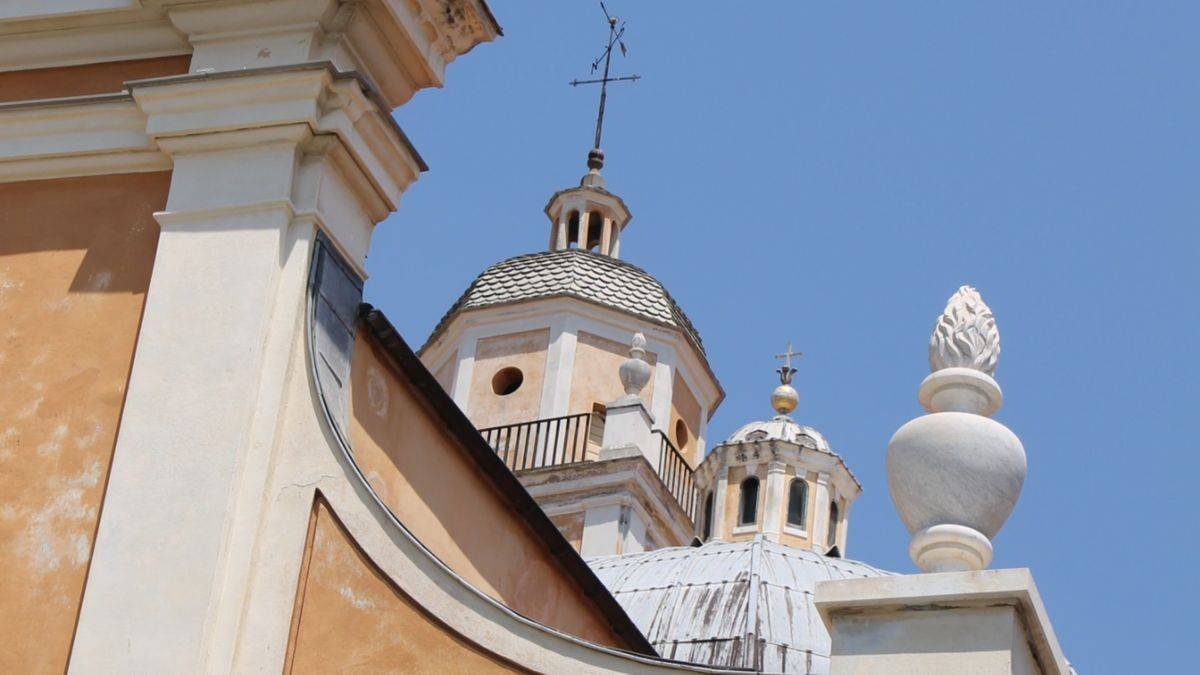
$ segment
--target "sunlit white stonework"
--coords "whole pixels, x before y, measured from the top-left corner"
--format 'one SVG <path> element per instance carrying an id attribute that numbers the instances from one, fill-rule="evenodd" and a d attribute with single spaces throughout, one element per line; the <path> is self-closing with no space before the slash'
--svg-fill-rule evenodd
<path id="1" fill-rule="evenodd" d="M 970 368 L 994 376 L 1000 353 L 999 334 L 992 311 L 973 287 L 964 284 L 948 300 L 945 310 L 935 323 L 929 346 L 931 372 L 954 367 Z"/>

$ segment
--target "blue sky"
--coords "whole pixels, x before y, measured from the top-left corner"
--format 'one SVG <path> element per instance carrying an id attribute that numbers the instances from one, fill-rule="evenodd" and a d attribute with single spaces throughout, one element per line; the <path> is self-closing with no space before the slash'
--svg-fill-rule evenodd
<path id="1" fill-rule="evenodd" d="M 1177 672 L 1191 657 L 1200 555 L 1195 489 L 1200 457 L 1191 424 L 1200 400 L 1197 365 L 1200 228 L 1200 4 L 1178 2 L 836 3 L 611 2 L 608 9 L 628 20 L 629 56 L 614 67 L 645 79 L 611 89 L 604 144 L 608 187 L 625 198 L 635 216 L 622 239 L 622 257 L 657 275 L 694 320 L 728 396 L 709 426 L 710 446 L 746 421 L 767 417 L 776 355 L 790 340 L 807 355 L 798 363 L 799 421 L 822 430 L 866 486 L 852 513 L 848 555 L 894 571 L 911 572 L 906 533 L 890 503 L 884 470 L 885 445 L 896 428 L 920 413 L 915 390 L 927 371 L 926 346 L 932 322 L 960 283 L 976 285 L 997 316 L 1004 349 L 997 376 L 1007 398 L 997 418 L 1022 437 L 1030 468 L 1021 499 L 997 541 L 995 567 L 1031 567 L 1064 648 L 1081 673 Z M 499 259 L 545 248 L 550 227 L 541 211 L 552 191 L 577 184 L 592 137 L 597 91 L 569 88 L 603 45 L 605 24 L 594 2 L 491 0 L 506 35 L 450 64 L 447 89 L 422 92 L 396 115 L 431 167 L 375 233 L 366 292 L 416 347 L 476 274 Z"/>

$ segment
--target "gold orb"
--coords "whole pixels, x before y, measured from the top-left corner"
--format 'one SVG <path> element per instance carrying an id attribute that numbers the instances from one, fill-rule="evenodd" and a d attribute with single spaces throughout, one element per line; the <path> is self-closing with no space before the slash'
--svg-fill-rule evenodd
<path id="1" fill-rule="evenodd" d="M 780 414 L 786 415 L 795 410 L 798 404 L 798 394 L 795 389 L 786 384 L 782 384 L 773 391 L 771 399 L 772 407 Z"/>

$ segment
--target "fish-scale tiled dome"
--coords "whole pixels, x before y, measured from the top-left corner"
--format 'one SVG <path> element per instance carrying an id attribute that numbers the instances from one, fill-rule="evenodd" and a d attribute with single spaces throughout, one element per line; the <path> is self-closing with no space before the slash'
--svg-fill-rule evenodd
<path id="1" fill-rule="evenodd" d="M 590 559 L 588 563 L 663 657 L 709 665 L 744 667 L 764 672 L 819 674 L 829 673 L 830 637 L 814 606 L 813 595 L 817 581 L 890 575 L 867 564 L 778 544 L 759 538 L 743 542 L 710 541 L 702 546 L 662 548 L 654 551 Z"/>
<path id="2" fill-rule="evenodd" d="M 441 320 L 425 345 L 432 344 L 458 313 L 473 309 L 558 296 L 568 296 L 623 311 L 660 324 L 680 329 L 699 349 L 703 349 L 699 336 L 689 320 L 660 282 L 641 268 L 608 256 L 581 249 L 567 249 L 541 252 L 513 257 L 491 266 L 479 275 Z"/>

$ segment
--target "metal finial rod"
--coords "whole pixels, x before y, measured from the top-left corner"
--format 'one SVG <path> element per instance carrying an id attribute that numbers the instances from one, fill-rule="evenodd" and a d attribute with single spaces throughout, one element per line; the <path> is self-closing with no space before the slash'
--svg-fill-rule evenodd
<path id="1" fill-rule="evenodd" d="M 609 37 L 603 53 L 592 64 L 593 73 L 598 66 L 600 61 L 603 60 L 602 78 L 583 80 L 572 80 L 569 84 L 573 86 L 597 83 L 601 85 L 596 125 L 593 146 L 593 150 L 599 150 L 601 145 L 603 122 L 607 97 L 607 86 L 608 82 L 635 81 L 642 79 L 638 75 L 615 77 L 610 77 L 610 71 L 612 51 L 614 46 L 619 46 L 623 54 L 627 53 L 622 39 L 625 29 L 622 23 L 618 29 L 618 19 L 609 14 L 602 1 L 600 4 L 609 25 Z"/>

